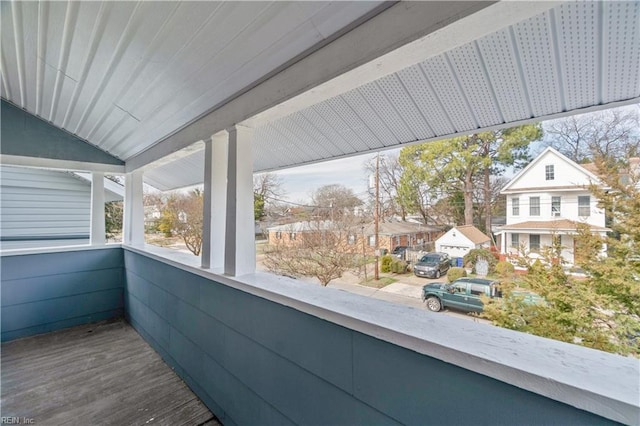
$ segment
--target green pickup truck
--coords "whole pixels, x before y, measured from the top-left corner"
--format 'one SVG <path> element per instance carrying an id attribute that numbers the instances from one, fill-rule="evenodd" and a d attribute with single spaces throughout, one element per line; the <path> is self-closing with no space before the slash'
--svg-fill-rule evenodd
<path id="1" fill-rule="evenodd" d="M 486 279 L 474 278 L 461 278 L 451 283 L 433 283 L 423 286 L 422 299 L 426 304 L 427 308 L 432 311 L 437 312 L 444 308 L 450 308 L 467 312 L 481 312 L 483 309 L 483 304 L 481 300 L 482 295 L 492 298 L 498 298 L 502 296 L 498 286 L 499 282 Z M 535 294 L 524 291 L 517 294 L 524 297 L 525 302 L 533 304 L 543 302 L 542 298 Z"/>

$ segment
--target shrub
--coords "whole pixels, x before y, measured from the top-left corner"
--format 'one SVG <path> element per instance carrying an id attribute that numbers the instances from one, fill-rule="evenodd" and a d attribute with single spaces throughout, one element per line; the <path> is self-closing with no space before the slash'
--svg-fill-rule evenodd
<path id="1" fill-rule="evenodd" d="M 475 274 L 475 265 L 479 258 L 483 258 L 487 261 L 489 265 L 489 269 L 488 274 L 494 272 L 497 260 L 493 253 L 489 250 L 480 248 L 481 249 L 473 249 L 466 254 L 463 259 L 465 265 L 471 263 L 473 266 L 473 271 Z"/>
<path id="2" fill-rule="evenodd" d="M 389 255 L 386 255 L 382 257 L 381 262 L 381 272 L 385 273 L 392 272 L 392 267 L 393 257 Z"/>
<path id="3" fill-rule="evenodd" d="M 505 278 L 509 277 L 514 274 L 515 269 L 514 265 L 507 261 L 501 261 L 499 262 L 498 262 L 495 268 L 496 273 L 501 277 Z"/>
<path id="4" fill-rule="evenodd" d="M 400 260 L 394 260 L 391 265 L 391 270 L 393 273 L 402 274 L 406 273 L 408 269 L 408 264 L 406 261 Z"/>
<path id="5" fill-rule="evenodd" d="M 460 278 L 468 276 L 464 268 L 458 267 L 453 267 L 451 268 L 450 268 L 447 274 L 447 278 L 449 282 L 452 282 Z"/>

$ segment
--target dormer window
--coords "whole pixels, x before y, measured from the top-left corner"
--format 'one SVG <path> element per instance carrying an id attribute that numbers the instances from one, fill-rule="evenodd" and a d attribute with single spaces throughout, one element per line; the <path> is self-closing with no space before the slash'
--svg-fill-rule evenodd
<path id="1" fill-rule="evenodd" d="M 555 180 L 554 165 L 546 165 L 545 168 L 545 180 L 549 181 L 550 180 Z"/>

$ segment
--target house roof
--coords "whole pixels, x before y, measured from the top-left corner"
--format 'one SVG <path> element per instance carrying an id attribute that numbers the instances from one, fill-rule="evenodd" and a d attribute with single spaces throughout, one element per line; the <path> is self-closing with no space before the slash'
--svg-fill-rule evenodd
<path id="1" fill-rule="evenodd" d="M 387 235 L 391 236 L 411 234 L 425 232 L 438 232 L 442 230 L 439 227 L 431 226 L 413 222 L 403 222 L 379 222 L 379 235 Z M 364 230 L 365 234 L 370 235 L 375 232 L 373 223 L 367 223 Z"/>
<path id="2" fill-rule="evenodd" d="M 629 169 L 623 169 L 619 171 L 619 174 L 622 175 L 629 173 L 629 171 L 636 173 L 640 173 L 640 157 L 632 157 L 627 160 Z M 580 164 L 580 166 L 588 170 L 595 175 L 600 176 L 600 172 L 596 164 L 597 163 L 590 163 Z"/>
<path id="3" fill-rule="evenodd" d="M 457 226 L 453 228 L 457 230 L 467 238 L 475 244 L 480 244 L 491 241 L 490 237 L 485 234 L 473 225 L 463 225 L 461 226 Z"/>
<path id="4" fill-rule="evenodd" d="M 499 227 L 499 230 L 539 230 L 562 231 L 576 231 L 577 226 L 580 222 L 573 221 L 566 219 L 557 219 L 559 220 L 545 221 L 527 221 L 508 225 Z M 608 228 L 587 224 L 585 224 L 593 230 L 606 231 L 608 230 Z"/>
<path id="5" fill-rule="evenodd" d="M 284 232 L 311 232 L 315 231 L 332 229 L 334 227 L 332 221 L 328 220 L 322 221 L 302 221 L 279 225 L 267 228 L 267 231 Z"/>
<path id="6" fill-rule="evenodd" d="M 430 226 L 411 222 L 379 222 L 379 235 L 391 235 L 389 236 L 411 234 L 423 232 L 437 232 L 442 230 L 438 227 Z M 266 229 L 269 231 L 292 232 L 311 232 L 321 230 L 328 230 L 333 228 L 333 223 L 329 220 L 323 221 L 302 221 L 270 227 Z M 356 225 L 351 227 L 355 233 L 360 234 L 363 232 L 367 235 L 371 235 L 375 232 L 373 223 L 367 223 L 363 225 Z"/>
<path id="7" fill-rule="evenodd" d="M 343 157 L 554 117 L 586 108 L 601 109 L 639 101 L 638 83 L 637 48 L 632 42 L 639 30 L 640 2 L 602 2 L 598 8 L 587 2 L 245 2 L 104 2 L 4 2 L 2 15 L 3 99 L 125 162 L 126 172 L 154 166 L 182 149 L 200 145 L 197 159 L 181 157 L 174 168 L 162 163 L 171 179 L 161 180 L 162 171 L 153 177 L 162 190 L 202 183 L 202 167 L 194 168 L 189 160 L 203 165 L 203 142 L 237 124 L 255 129 L 253 171 L 269 171 Z M 603 50 L 594 40 L 606 40 L 620 48 Z M 14 157 L 29 154 L 13 151 Z M 609 72 L 618 68 L 626 73 Z"/>

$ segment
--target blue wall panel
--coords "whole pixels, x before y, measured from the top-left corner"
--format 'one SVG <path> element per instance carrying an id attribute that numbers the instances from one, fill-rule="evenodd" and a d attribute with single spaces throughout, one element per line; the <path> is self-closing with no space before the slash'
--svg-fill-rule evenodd
<path id="1" fill-rule="evenodd" d="M 97 250 L 75 251 L 39 254 L 3 256 L 0 260 L 1 273 L 0 302 L 2 306 L 1 319 L 2 341 L 46 332 L 123 315 L 124 273 L 123 251 L 120 247 Z"/>
<path id="2" fill-rule="evenodd" d="M 394 345 L 207 279 L 142 255 L 125 250 L 126 279 L 125 288 L 126 314 L 132 324 L 192 388 L 224 424 L 479 424 L 597 424 L 608 423 L 605 419 L 476 373 Z"/>

